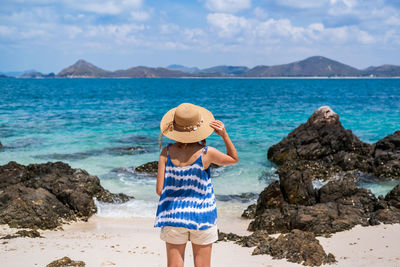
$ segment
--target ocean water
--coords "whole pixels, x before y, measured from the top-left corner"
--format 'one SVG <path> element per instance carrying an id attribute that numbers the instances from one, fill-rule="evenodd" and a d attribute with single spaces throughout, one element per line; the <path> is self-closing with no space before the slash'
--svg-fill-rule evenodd
<path id="1" fill-rule="evenodd" d="M 133 167 L 158 159 L 159 122 L 165 112 L 183 102 L 188 102 L 203 106 L 211 110 L 217 119 L 223 121 L 238 151 L 240 160 L 238 164 L 217 169 L 212 172 L 219 214 L 226 216 L 239 216 L 243 209 L 256 201 L 257 195 L 267 185 L 278 178 L 275 172 L 276 166 L 267 160 L 268 148 L 279 141 L 309 117 L 319 106 L 328 105 L 339 114 L 344 127 L 352 130 L 363 142 L 372 143 L 400 129 L 400 79 L 394 79 L 0 79 L 0 137 L 3 147 L 0 151 L 0 165 L 13 161 L 25 164 L 52 161 L 65 161 L 75 168 L 81 168 L 99 177 L 102 185 L 112 192 L 121 192 L 135 196 L 135 200 L 120 205 L 97 203 L 99 216 L 112 217 L 128 217 L 133 216 L 154 217 L 158 197 L 155 192 L 155 178 L 135 173 Z M 399 180 L 390 180 L 378 183 L 364 181 L 359 185 L 371 189 L 376 195 L 385 194 L 397 184 Z M 207 139 L 207 144 L 225 151 L 222 140 L 215 133 Z M 130 146 L 140 146 L 138 150 L 125 150 Z M 172 141 L 164 138 L 163 145 Z"/>

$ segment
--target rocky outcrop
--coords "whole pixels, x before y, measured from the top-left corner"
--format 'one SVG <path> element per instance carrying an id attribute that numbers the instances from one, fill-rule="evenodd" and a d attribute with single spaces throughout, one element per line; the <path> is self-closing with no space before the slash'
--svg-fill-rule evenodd
<path id="1" fill-rule="evenodd" d="M 65 256 L 65 257 L 53 261 L 47 265 L 45 266 L 48 267 L 82 267 L 86 266 L 85 262 L 81 261 L 74 261 L 69 258 L 70 257 Z"/>
<path id="2" fill-rule="evenodd" d="M 246 209 L 242 216 L 248 218 L 255 218 L 249 225 L 249 230 L 265 230 L 269 233 L 289 232 L 294 229 L 298 229 L 319 234 L 326 234 L 349 229 L 358 224 L 366 226 L 375 224 L 400 222 L 400 186 L 396 187 L 384 197 L 376 198 L 369 190 L 357 187 L 356 183 L 362 177 L 371 177 L 376 180 L 382 177 L 400 178 L 400 130 L 386 137 L 371 146 L 361 141 L 349 130 L 344 129 L 339 120 L 339 115 L 334 112 L 326 105 L 316 110 L 309 119 L 268 150 L 268 158 L 279 166 L 277 172 L 280 181 L 272 183 L 260 194 L 257 204 Z M 313 181 L 316 177 L 330 181 L 319 189 L 314 188 Z"/>
<path id="3" fill-rule="evenodd" d="M 101 186 L 98 177 L 89 175 L 86 171 L 79 169 L 73 169 L 67 164 L 61 162 L 40 164 L 31 164 L 27 166 L 22 165 L 15 162 L 11 162 L 0 167 L 0 223 L 7 224 L 11 227 L 22 228 L 31 228 L 52 229 L 60 225 L 65 221 L 80 219 L 86 220 L 97 211 L 93 198 L 94 197 L 103 202 L 116 202 L 120 203 L 128 201 L 131 197 L 124 194 L 114 194 L 105 189 Z"/>
<path id="4" fill-rule="evenodd" d="M 37 230 L 19 230 L 15 234 L 9 235 L 11 234 L 5 235 L 6 236 L 0 238 L 1 239 L 10 239 L 20 237 L 24 237 L 35 238 L 40 237 L 38 238 L 43 238 Z"/>
<path id="5" fill-rule="evenodd" d="M 153 175 L 156 175 L 158 170 L 158 161 L 153 161 L 141 165 L 135 168 L 135 171 L 141 173 L 145 173 Z"/>
<path id="6" fill-rule="evenodd" d="M 275 259 L 281 259 L 286 258 L 289 262 L 302 263 L 303 265 L 318 266 L 325 264 L 333 263 L 336 261 L 334 255 L 326 253 L 313 233 L 301 231 L 302 230 L 293 230 L 286 234 L 282 234 L 277 238 L 270 237 L 266 231 L 257 231 L 248 236 L 240 236 L 231 233 L 227 234 L 220 232 L 218 241 L 233 241 L 238 244 L 245 247 L 252 247 L 256 246 L 252 254 L 254 255 L 263 254 L 269 254 Z"/>
<path id="7" fill-rule="evenodd" d="M 328 179 L 334 174 L 346 171 L 357 170 L 367 173 L 373 174 L 379 177 L 400 178 L 400 130 L 392 134 L 371 145 L 363 142 L 348 129 L 344 129 L 339 119 L 339 115 L 327 106 L 322 106 L 315 111 L 306 122 L 297 127 L 278 143 L 270 147 L 268 151 L 268 159 L 279 166 L 278 172 L 286 172 L 295 170 L 307 172 L 307 176 L 311 178 Z"/>
<path id="8" fill-rule="evenodd" d="M 370 145 L 361 141 L 349 130 L 344 128 L 339 120 L 339 115 L 327 106 L 322 106 L 315 111 L 307 121 L 299 126 L 291 132 L 277 144 L 271 146 L 268 152 L 268 159 L 280 166 L 281 169 L 288 170 L 297 169 L 301 171 L 307 170 L 311 179 L 317 178 L 324 179 L 329 178 L 332 174 L 337 172 L 358 169 L 368 172 L 372 172 L 372 161 L 369 155 L 371 147 Z"/>
<path id="9" fill-rule="evenodd" d="M 363 188 L 358 188 L 353 179 L 346 178 L 330 181 L 314 193 L 316 203 L 312 205 L 292 204 L 289 200 L 283 193 L 277 183 L 272 183 L 261 193 L 255 208 L 254 219 L 249 225 L 249 231 L 264 230 L 268 233 L 287 233 L 294 229 L 312 232 L 318 235 L 328 234 L 336 232 L 350 229 L 356 225 L 361 225 L 365 226 L 383 223 L 400 223 L 400 211 L 399 207 L 400 199 L 400 185 L 396 186 L 393 190 L 389 192 L 385 198 L 376 198 L 371 191 Z M 280 205 L 270 206 L 268 200 L 260 197 L 267 195 L 273 195 L 279 199 L 283 198 L 285 200 L 278 202 Z"/>
<path id="10" fill-rule="evenodd" d="M 373 143 L 371 154 L 374 159 L 374 173 L 380 176 L 391 177 L 400 177 L 400 131 L 396 131 L 395 133 L 387 136 L 374 144 Z"/>
<path id="11" fill-rule="evenodd" d="M 319 266 L 323 264 L 327 264 L 336 262 L 334 255 L 330 253 L 326 254 L 323 248 L 313 233 L 300 231 L 301 230 L 292 230 L 291 232 L 285 235 L 281 234 L 277 239 L 263 239 L 253 252 L 253 255 L 262 254 L 269 254 L 275 259 L 281 259 L 286 258 L 289 262 L 302 263 L 303 265 L 314 266 Z"/>
<path id="12" fill-rule="evenodd" d="M 400 209 L 400 184 L 399 184 L 394 188 L 386 195 L 385 199 L 387 202 L 389 206 L 394 207 Z"/>

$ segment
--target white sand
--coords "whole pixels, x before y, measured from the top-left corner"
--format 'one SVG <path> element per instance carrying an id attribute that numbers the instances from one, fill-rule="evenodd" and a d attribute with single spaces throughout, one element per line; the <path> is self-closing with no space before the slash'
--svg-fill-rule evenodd
<path id="1" fill-rule="evenodd" d="M 66 256 L 74 260 L 84 261 L 88 267 L 97 266 L 166 266 L 165 244 L 159 238 L 159 228 L 153 228 L 153 219 L 141 218 L 122 219 L 104 218 L 95 215 L 90 218 L 88 222 L 79 222 L 63 225 L 63 230 L 51 231 L 52 230 L 38 231 L 46 238 L 16 238 L 8 240 L 0 240 L 0 266 L 11 267 L 45 266 L 53 260 Z M 356 227 L 349 231 L 338 233 L 329 238 L 318 237 L 326 252 L 332 252 L 338 261 L 334 266 L 400 266 L 400 224 L 395 225 L 382 225 L 371 227 Z M 290 263 L 285 260 L 274 260 L 268 255 L 251 256 L 252 248 L 243 248 L 231 242 L 220 242 L 213 245 L 212 266 L 302 266 L 297 264 Z M 219 225 L 220 229 L 225 232 L 232 231 L 239 234 L 245 234 L 249 220 L 220 220 Z M 186 266 L 193 266 L 193 258 L 190 243 L 188 243 L 186 254 Z M 0 237 L 17 230 L 11 229 L 6 225 L 0 225 Z"/>

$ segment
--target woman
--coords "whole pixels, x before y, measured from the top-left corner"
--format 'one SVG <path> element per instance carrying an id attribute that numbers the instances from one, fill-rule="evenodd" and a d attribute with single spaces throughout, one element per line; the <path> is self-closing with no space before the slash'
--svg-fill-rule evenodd
<path id="1" fill-rule="evenodd" d="M 166 243 L 168 266 L 184 266 L 184 255 L 187 241 L 191 241 L 193 250 L 194 261 L 195 267 L 203 267 L 210 266 L 211 259 L 212 243 L 218 239 L 217 226 L 217 215 L 214 192 L 210 177 L 210 164 L 229 165 L 239 162 L 236 150 L 230 139 L 222 122 L 214 120 L 212 113 L 206 109 L 189 103 L 184 103 L 167 112 L 163 117 L 160 125 L 161 131 L 159 143 L 161 148 L 161 139 L 162 135 L 178 142 L 166 146 L 162 151 L 159 158 L 156 191 L 160 196 L 155 223 L 155 227 L 162 227 L 160 236 Z M 223 138 L 227 151 L 226 155 L 213 147 L 205 146 L 205 139 L 214 132 Z"/>

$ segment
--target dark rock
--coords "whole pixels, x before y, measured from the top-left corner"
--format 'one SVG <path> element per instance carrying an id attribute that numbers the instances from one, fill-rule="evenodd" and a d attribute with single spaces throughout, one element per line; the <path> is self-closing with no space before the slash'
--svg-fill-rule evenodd
<path id="1" fill-rule="evenodd" d="M 318 235 L 327 234 L 350 229 L 356 225 L 368 226 L 369 225 L 374 225 L 380 222 L 388 223 L 400 221 L 400 209 L 396 209 L 395 204 L 391 206 L 389 201 L 397 198 L 395 193 L 399 189 L 395 188 L 389 193 L 385 199 L 378 199 L 373 195 L 371 191 L 364 188 L 358 188 L 355 183 L 349 180 L 348 179 L 330 181 L 318 190 L 318 194 L 317 203 L 313 205 L 307 205 L 291 204 L 284 202 L 278 207 L 261 209 L 256 215 L 254 219 L 249 225 L 248 230 L 253 231 L 260 230 L 264 230 L 271 234 L 288 232 L 295 229 L 311 232 Z"/>
<path id="2" fill-rule="evenodd" d="M 277 144 L 271 146 L 268 152 L 268 159 L 280 166 L 290 162 L 300 170 L 309 170 L 309 176 L 312 178 L 322 178 L 326 179 L 336 172 L 356 169 L 368 171 L 372 170 L 372 163 L 369 155 L 370 149 L 370 145 L 361 141 L 349 130 L 344 129 L 339 120 L 339 115 L 334 112 L 329 106 L 324 106 L 317 109 L 310 117 L 307 122 L 302 124 L 290 133 Z M 282 167 L 291 169 L 291 165 Z"/>
<path id="3" fill-rule="evenodd" d="M 305 232 L 298 230 L 293 230 L 287 234 L 282 234 L 276 239 L 270 238 L 263 241 L 257 246 L 253 252 L 253 255 L 264 254 L 269 254 L 275 259 L 281 259 L 286 258 L 289 262 L 302 263 L 303 265 L 316 266 L 336 262 L 335 257 L 331 254 L 327 255 L 317 239 L 315 237 L 313 233 Z"/>
<path id="4" fill-rule="evenodd" d="M 66 256 L 57 260 L 53 261 L 47 265 L 45 266 L 48 267 L 83 267 L 87 265 L 82 261 L 74 261 L 69 258 L 69 257 Z"/>
<path id="5" fill-rule="evenodd" d="M 385 209 L 380 209 L 372 213 L 370 220 L 370 224 L 372 225 L 376 225 L 380 223 L 381 222 L 385 224 L 389 224 L 400 223 L 400 209 L 398 209 L 391 207 L 389 207 Z"/>
<path id="6" fill-rule="evenodd" d="M 380 176 L 391 177 L 400 177 L 400 131 L 397 131 L 393 134 L 389 135 L 375 143 L 372 147 L 371 153 L 374 158 L 374 173 Z"/>
<path id="7" fill-rule="evenodd" d="M 388 203 L 389 205 L 394 207 L 400 209 L 400 184 L 399 184 L 391 190 L 386 196 L 385 199 Z"/>
<path id="8" fill-rule="evenodd" d="M 328 107 L 324 106 L 316 110 L 306 123 L 302 124 L 275 145 L 268 150 L 268 159 L 277 164 L 279 168 L 276 172 L 279 176 L 280 183 L 276 182 L 268 186 L 260 195 L 254 212 L 254 206 L 248 208 L 243 216 L 255 219 L 249 224 L 248 231 L 264 230 L 268 233 L 286 233 L 296 229 L 311 232 L 318 235 L 327 234 L 350 229 L 356 225 L 375 225 L 381 223 L 395 223 L 400 222 L 400 184 L 385 196 L 377 199 L 370 190 L 357 187 L 357 183 L 379 181 L 384 177 L 400 178 L 400 130 L 386 137 L 371 146 L 361 141 L 349 130 L 344 129 L 339 120 L 339 116 Z M 314 188 L 313 181 L 316 177 L 328 182 L 319 189 Z"/>
<path id="9" fill-rule="evenodd" d="M 282 234 L 277 238 L 270 237 L 266 231 L 256 231 L 248 236 L 240 236 L 230 233 L 228 234 L 219 232 L 219 237 L 218 241 L 232 241 L 244 247 L 252 247 L 256 246 L 252 254 L 254 255 L 263 254 L 269 254 L 275 259 L 281 259 L 286 258 L 289 262 L 302 263 L 303 265 L 318 266 L 335 262 L 335 257 L 330 253 L 327 255 L 313 233 L 301 231 L 302 230 L 293 230 L 286 234 Z"/>
<path id="10" fill-rule="evenodd" d="M 340 179 L 342 180 L 337 180 L 331 181 L 319 189 L 318 193 L 319 201 L 320 203 L 333 202 L 334 202 L 340 198 L 347 197 L 353 195 L 358 189 L 354 181 L 350 181 L 349 179 Z"/>
<path id="11" fill-rule="evenodd" d="M 37 238 L 38 237 L 43 238 L 37 230 L 20 230 L 15 233 L 16 234 L 11 235 L 7 235 L 1 238 L 0 239 L 10 239 L 20 237 L 21 237 Z"/>
<path id="12" fill-rule="evenodd" d="M 97 211 L 93 198 L 97 198 L 99 201 L 108 202 L 125 202 L 132 198 L 123 194 L 114 194 L 105 189 L 101 186 L 98 177 L 89 175 L 86 171 L 79 169 L 73 169 L 67 164 L 61 162 L 40 164 L 31 164 L 27 166 L 21 165 L 15 162 L 11 162 L 0 167 L 0 223 L 7 223 L 11 227 L 26 227 L 33 228 L 38 227 L 42 229 L 52 229 L 58 226 L 65 220 L 76 220 L 76 218 L 81 218 L 85 220 Z"/>
<path id="13" fill-rule="evenodd" d="M 61 219 L 70 220 L 74 220 L 75 218 L 74 212 L 56 198 L 57 197 L 44 188 L 39 188 L 35 189 L 18 184 L 9 186 L 3 189 L 0 195 L 0 224 L 7 224 L 11 227 L 20 228 L 34 228 L 38 227 L 42 229 L 53 229 L 62 223 Z"/>
<path id="14" fill-rule="evenodd" d="M 150 174 L 154 174 L 156 175 L 158 171 L 158 161 L 152 161 L 154 162 L 149 162 L 139 166 L 135 168 L 136 173 L 137 172 L 140 172 Z"/>
<path id="15" fill-rule="evenodd" d="M 0 141 L 0 148 L 4 146 L 2 144 Z"/>
<path id="16" fill-rule="evenodd" d="M 267 232 L 262 230 L 258 230 L 260 231 L 255 231 L 255 232 L 248 236 L 244 236 L 234 242 L 244 247 L 252 247 L 260 245 L 260 243 L 265 242 L 267 242 L 272 240 L 275 238 L 269 237 Z"/>
<path id="17" fill-rule="evenodd" d="M 276 181 L 272 183 L 261 192 L 257 201 L 256 211 L 256 215 L 258 215 L 262 214 L 265 209 L 273 209 L 280 208 L 284 202 L 285 201 L 278 181 Z"/>
<path id="18" fill-rule="evenodd" d="M 249 225 L 248 230 L 251 231 L 262 230 L 266 230 L 267 232 L 272 234 L 277 233 L 283 233 L 288 232 L 291 228 L 289 219 L 291 214 L 287 212 L 292 210 L 291 209 L 287 209 L 288 205 L 287 203 L 283 208 L 279 209 L 266 209 L 261 215 L 255 216 L 255 218 Z"/>
<path id="19" fill-rule="evenodd" d="M 252 204 L 248 206 L 244 211 L 241 216 L 243 218 L 250 219 L 254 219 L 255 217 L 257 204 Z"/>
<path id="20" fill-rule="evenodd" d="M 229 234 L 221 232 L 218 229 L 218 241 L 237 241 L 241 239 L 242 237 L 236 234 L 232 233 L 227 233 Z"/>
<path id="21" fill-rule="evenodd" d="M 278 170 L 281 188 L 282 193 L 286 201 L 291 204 L 296 204 L 311 205 L 316 202 L 315 197 L 315 191 L 312 184 L 312 178 L 309 176 L 307 171 L 283 169 Z"/>

